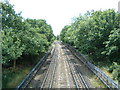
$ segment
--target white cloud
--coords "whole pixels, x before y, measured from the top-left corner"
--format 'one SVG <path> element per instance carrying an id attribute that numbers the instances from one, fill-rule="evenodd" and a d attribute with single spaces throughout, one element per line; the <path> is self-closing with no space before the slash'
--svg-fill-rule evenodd
<path id="1" fill-rule="evenodd" d="M 118 1 L 120 0 L 10 0 L 11 3 L 15 5 L 15 10 L 18 11 L 22 11 L 22 16 L 25 18 L 29 18 L 44 19 L 48 22 L 47 23 L 51 25 L 53 29 L 54 34 L 57 35 L 59 34 L 62 28 L 66 25 L 70 23 L 72 17 L 77 16 L 81 13 L 85 13 L 86 11 L 94 9 L 95 10 L 114 8 L 117 9 Z"/>

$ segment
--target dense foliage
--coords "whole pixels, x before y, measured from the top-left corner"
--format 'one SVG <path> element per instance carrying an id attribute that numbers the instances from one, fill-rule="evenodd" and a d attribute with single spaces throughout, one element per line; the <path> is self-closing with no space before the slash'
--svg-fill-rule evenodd
<path id="1" fill-rule="evenodd" d="M 84 15 L 80 15 L 79 17 L 74 18 L 74 22 L 70 25 L 65 26 L 62 30 L 60 36 L 60 40 L 64 41 L 63 42 L 71 44 L 73 46 L 83 53 L 88 55 L 92 58 L 93 62 L 99 62 L 104 61 L 107 63 L 111 63 L 115 62 L 119 64 L 120 64 L 120 14 L 116 12 L 112 9 L 108 9 L 110 10 L 100 11 L 94 11 L 88 12 Z M 120 67 L 119 70 L 117 68 L 117 72 L 119 72 L 120 71 Z"/>
<path id="2" fill-rule="evenodd" d="M 47 24 L 45 20 L 39 19 L 38 20 L 34 19 L 23 19 L 20 15 L 20 13 L 17 14 L 14 10 L 13 6 L 10 3 L 6 2 L 1 2 L 2 10 L 2 32 L 1 30 L 2 38 L 2 64 L 4 65 L 8 64 L 12 62 L 14 62 L 14 68 L 16 64 L 17 59 L 19 62 L 19 58 L 26 57 L 26 56 L 31 58 L 35 56 L 37 56 L 46 51 L 51 43 L 53 42 L 54 38 L 53 32 L 51 26 Z"/>

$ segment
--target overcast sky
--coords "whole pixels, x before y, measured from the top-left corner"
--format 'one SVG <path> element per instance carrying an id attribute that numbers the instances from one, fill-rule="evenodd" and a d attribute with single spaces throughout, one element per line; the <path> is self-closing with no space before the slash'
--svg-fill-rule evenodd
<path id="1" fill-rule="evenodd" d="M 112 9 L 112 8 L 116 10 L 117 12 L 118 8 L 118 1 L 120 1 L 120 0 L 10 0 L 10 2 L 13 6 L 14 4 L 14 8 L 16 12 L 22 11 L 22 14 L 21 14 L 26 20 L 26 18 L 39 19 L 44 19 L 48 22 L 47 23 L 51 25 L 54 33 L 55 35 L 59 35 L 60 33 L 60 32 L 64 26 L 70 24 L 72 20 L 73 17 L 78 16 L 79 16 L 80 13 L 87 13 L 85 12 L 95 9 L 93 10 L 98 10 L 103 9 L 101 10 L 110 9 L 108 8 Z"/>

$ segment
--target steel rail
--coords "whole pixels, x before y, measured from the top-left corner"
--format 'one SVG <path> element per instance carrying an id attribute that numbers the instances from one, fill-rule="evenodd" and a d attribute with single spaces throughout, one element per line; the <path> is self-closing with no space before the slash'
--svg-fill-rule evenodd
<path id="1" fill-rule="evenodd" d="M 75 79 L 75 74 L 72 69 L 70 64 L 68 56 L 66 56 L 67 60 L 70 70 L 72 76 L 75 84 L 76 88 L 79 90 L 79 86 L 76 78 Z"/>
<path id="2" fill-rule="evenodd" d="M 52 48 L 54 47 L 50 48 L 46 54 L 41 58 L 43 59 L 40 59 L 40 60 L 34 67 L 30 72 L 30 73 L 26 75 L 26 76 L 22 81 L 16 88 L 16 90 L 20 90 L 26 88 L 27 88 L 28 85 L 31 81 L 35 75 L 36 75 L 40 68 L 46 60 L 50 54 L 52 49 L 54 49 Z"/>
<path id="3" fill-rule="evenodd" d="M 78 67 L 75 67 L 76 71 L 80 73 L 78 73 L 79 77 L 78 78 L 82 85 L 82 87 L 83 87 L 87 90 L 89 90 L 89 87 L 86 82 L 80 71 L 79 72 Z M 72 63 L 75 65 L 75 62 Z M 71 53 L 73 54 L 72 51 Z M 67 50 L 67 52 L 68 52 L 68 51 Z M 68 56 L 68 58 L 69 58 L 69 57 Z M 78 88 L 79 88 L 79 87 L 78 86 Z"/>
<path id="4" fill-rule="evenodd" d="M 72 52 L 73 52 L 74 56 L 76 56 L 76 58 L 77 58 L 85 64 L 97 77 L 110 89 L 112 90 L 113 88 L 117 88 L 115 89 L 120 90 L 119 86 L 110 78 L 97 67 L 88 61 L 86 57 L 79 52 L 74 48 L 67 44 L 65 44 L 68 49 Z M 82 59 L 79 57 L 80 55 L 82 58 Z M 104 79 L 105 79 L 105 80 L 104 81 Z"/>
<path id="5" fill-rule="evenodd" d="M 46 73 L 42 83 L 40 87 L 41 88 L 45 87 L 44 86 L 46 81 L 49 74 L 50 68 L 53 61 L 51 61 L 51 62 Z"/>
<path id="6" fill-rule="evenodd" d="M 48 51 L 45 55 L 37 64 L 31 71 L 22 81 L 17 87 L 16 90 L 19 90 L 23 88 L 26 88 L 27 86 L 30 82 L 32 79 L 36 74 L 38 72 L 40 66 L 42 65 L 45 61 L 46 60 L 50 53 Z M 28 81 L 29 78 L 29 81 Z M 31 76 L 32 76 L 32 77 Z M 31 78 L 30 78 L 31 77 Z"/>
<path id="7" fill-rule="evenodd" d="M 72 67 L 69 60 L 69 56 L 67 54 L 66 56 L 67 60 L 70 70 L 71 74 L 75 84 L 76 89 L 79 90 L 80 89 L 77 79 L 77 77 L 80 81 L 79 77 L 75 74 L 75 72 Z M 66 51 L 64 50 L 64 52 L 68 52 Z"/>
<path id="8" fill-rule="evenodd" d="M 52 67 L 54 68 L 53 73 L 52 73 L 52 79 L 50 80 L 50 83 L 49 83 L 49 88 L 51 88 L 52 87 L 52 82 L 53 82 L 53 76 L 55 72 L 56 65 L 55 66 L 54 65 L 52 65 L 54 61 L 55 62 L 55 59 L 52 60 L 49 66 L 44 78 L 42 84 L 40 87 L 41 89 L 44 88 L 44 86 L 48 77 L 49 73 Z M 53 55 L 55 53 L 55 49 L 53 50 Z M 53 56 L 52 57 L 53 58 Z M 53 66 L 54 66 L 54 67 Z"/>
<path id="9" fill-rule="evenodd" d="M 89 90 L 89 87 L 86 82 L 80 71 L 79 72 L 78 67 L 75 67 L 76 71 L 80 73 L 78 74 L 80 78 L 79 79 L 81 82 L 83 87 L 87 89 L 88 90 Z M 70 52 L 74 55 L 72 56 L 76 56 L 73 54 L 74 53 L 69 50 Z M 75 65 L 75 62 L 72 63 Z M 67 47 L 67 49 L 68 49 L 68 48 Z M 78 58 L 77 57 L 77 59 L 78 59 Z"/>
<path id="10" fill-rule="evenodd" d="M 87 89 L 88 90 L 89 90 L 89 87 L 86 82 L 80 71 L 79 71 L 77 67 L 75 67 L 76 71 L 78 71 L 80 73 L 78 74 L 80 78 L 79 79 L 81 82 L 83 87 Z M 75 64 L 75 63 L 74 62 L 74 64 Z"/>
<path id="11" fill-rule="evenodd" d="M 57 64 L 55 59 L 55 65 L 53 71 L 51 80 L 49 86 L 49 88 L 52 88 L 53 83 L 55 74 L 55 72 Z"/>

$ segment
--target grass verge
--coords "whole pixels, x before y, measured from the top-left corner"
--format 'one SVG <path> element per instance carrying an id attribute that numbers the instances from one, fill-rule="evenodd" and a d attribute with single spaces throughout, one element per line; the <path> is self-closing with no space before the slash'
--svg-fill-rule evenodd
<path id="1" fill-rule="evenodd" d="M 32 69 L 39 61 L 44 55 L 44 53 L 41 53 L 41 55 L 35 58 L 34 59 L 34 60 L 27 59 L 29 60 L 25 59 L 27 60 L 24 59 L 18 62 L 21 62 L 19 63 L 18 63 L 17 67 L 15 69 L 11 67 L 7 68 L 2 68 L 2 88 L 16 88 L 25 77 Z"/>
<path id="2" fill-rule="evenodd" d="M 114 78 L 117 77 L 119 77 L 119 75 L 116 75 L 120 72 L 117 72 L 119 68 L 120 71 L 120 65 L 118 68 L 118 65 L 114 65 L 114 64 L 108 61 L 103 61 L 101 62 L 94 62 L 95 65 L 99 68 L 108 76 L 115 81 L 115 83 L 119 84 L 118 83 L 118 79 Z M 113 72 L 110 72 L 110 70 L 111 68 Z M 115 73 L 115 71 L 116 71 L 116 72 Z"/>
<path id="3" fill-rule="evenodd" d="M 26 67 L 18 68 L 18 67 L 15 69 L 12 68 L 6 69 L 3 70 L 2 81 L 2 88 L 13 88 L 17 87 L 17 86 L 24 78 L 30 71 L 32 68 L 32 66 L 28 66 L 30 67 Z"/>

